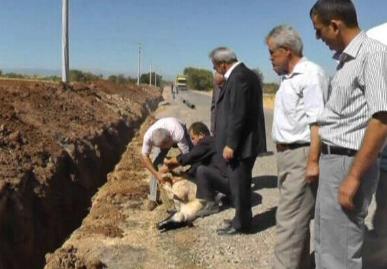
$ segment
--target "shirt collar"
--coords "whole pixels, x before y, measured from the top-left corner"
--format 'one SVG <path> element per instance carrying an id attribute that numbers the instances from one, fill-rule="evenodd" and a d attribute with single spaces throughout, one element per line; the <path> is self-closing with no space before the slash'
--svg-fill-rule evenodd
<path id="1" fill-rule="evenodd" d="M 227 71 L 224 75 L 225 79 L 227 80 L 231 74 L 233 70 L 234 70 L 236 66 L 240 64 L 242 62 L 237 61 L 239 62 L 234 63 Z"/>
<path id="2" fill-rule="evenodd" d="M 352 40 L 347 46 L 342 53 L 335 53 L 333 57 L 334 59 L 340 61 L 338 62 L 343 62 L 351 58 L 353 59 L 356 58 L 364 41 L 367 37 L 365 32 L 363 31 L 362 31 L 357 35 Z"/>
<path id="3" fill-rule="evenodd" d="M 292 72 L 288 74 L 283 75 L 283 79 L 287 79 L 299 74 L 303 74 L 305 72 L 306 68 L 304 64 L 302 64 L 308 60 L 306 57 L 302 57 L 297 63 L 294 67 Z"/>

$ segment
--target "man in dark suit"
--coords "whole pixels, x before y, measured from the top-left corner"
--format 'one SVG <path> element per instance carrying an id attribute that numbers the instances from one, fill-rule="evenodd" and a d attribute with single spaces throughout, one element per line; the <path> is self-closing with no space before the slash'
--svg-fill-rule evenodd
<path id="1" fill-rule="evenodd" d="M 220 93 L 222 90 L 224 85 L 225 79 L 223 75 L 219 73 L 215 72 L 213 82 L 214 85 L 212 95 L 210 111 L 211 111 L 210 118 L 210 124 L 211 122 L 210 128 L 212 135 L 215 135 L 215 116 L 217 100 L 218 100 Z"/>
<path id="2" fill-rule="evenodd" d="M 226 164 L 223 158 L 217 156 L 217 152 L 215 144 L 215 138 L 211 136 L 207 126 L 202 122 L 198 121 L 191 124 L 191 125 L 188 129 L 189 136 L 193 145 L 192 149 L 187 153 L 179 155 L 176 157 L 164 159 L 164 164 L 167 166 L 163 168 L 163 172 L 168 172 L 165 170 L 167 167 L 169 171 L 176 167 L 180 165 L 184 166 L 187 165 L 191 165 L 191 168 L 187 172 L 188 178 L 197 184 L 197 170 L 199 166 L 209 166 L 214 168 L 220 171 L 226 170 Z"/>
<path id="3" fill-rule="evenodd" d="M 197 184 L 197 191 L 196 196 L 204 206 L 196 215 L 202 217 L 210 215 L 219 212 L 220 208 L 218 203 L 215 199 L 216 192 L 220 192 L 228 196 L 230 195 L 229 184 L 225 171 L 227 170 L 226 163 L 222 156 L 217 153 L 214 137 L 210 135 L 210 132 L 205 124 L 201 122 L 194 122 L 189 128 L 188 130 L 193 146 L 190 152 L 168 159 L 163 160 L 166 167 L 163 168 L 163 172 L 165 173 L 180 165 L 191 165 L 191 168 L 187 171 L 188 178 Z"/>
<path id="4" fill-rule="evenodd" d="M 242 63 L 238 61 L 236 55 L 231 49 L 224 47 L 220 47 L 213 50 L 209 56 L 216 72 L 223 74 L 226 80 L 224 86 L 217 99 L 215 115 L 215 137 L 217 150 L 227 162 L 227 177 L 230 183 L 230 187 L 233 204 L 236 210 L 234 218 L 223 227 L 217 230 L 219 235 L 230 235 L 238 233 L 247 233 L 250 227 L 252 218 L 251 203 L 251 187 L 252 169 L 257 155 L 266 151 L 266 140 L 261 86 L 258 76 Z"/>

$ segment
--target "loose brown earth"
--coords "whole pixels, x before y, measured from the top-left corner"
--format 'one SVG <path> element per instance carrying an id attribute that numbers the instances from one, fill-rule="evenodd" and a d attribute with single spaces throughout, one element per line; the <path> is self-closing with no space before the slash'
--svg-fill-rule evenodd
<path id="1" fill-rule="evenodd" d="M 90 205 L 90 198 L 106 180 L 106 174 L 111 171 L 120 158 L 121 154 L 139 126 L 145 118 L 157 105 L 161 98 L 160 91 L 151 87 L 120 86 L 104 81 L 98 81 L 92 84 L 77 84 L 66 86 L 62 84 L 34 81 L 8 80 L 1 79 L 0 84 L 0 268 L 43 268 L 45 252 L 55 250 L 80 223 Z M 97 221 L 94 226 L 90 227 L 90 231 L 110 235 L 120 235 L 120 230 L 113 225 L 100 229 Z M 135 186 L 120 190 L 134 197 L 141 196 L 144 190 Z M 122 216 L 112 213 L 112 221 L 120 220 Z"/>
<path id="2" fill-rule="evenodd" d="M 75 231 L 62 247 L 52 254 L 46 255 L 46 269 L 61 268 L 123 268 L 264 268 L 269 268 L 272 255 L 274 210 L 276 199 L 275 190 L 272 182 L 273 176 L 258 176 L 261 183 L 257 182 L 257 186 L 262 194 L 270 192 L 262 205 L 258 205 L 254 208 L 257 225 L 257 234 L 251 235 L 241 235 L 230 238 L 221 237 L 217 236 L 215 230 L 224 218 L 230 218 L 234 212 L 231 208 L 213 216 L 195 221 L 193 227 L 187 227 L 165 233 L 159 233 L 155 227 L 156 223 L 166 217 L 166 209 L 169 205 L 165 203 L 151 212 L 145 210 L 143 205 L 148 189 L 147 181 L 150 175 L 144 171 L 139 159 L 143 133 L 154 119 L 150 118 L 144 124 L 128 146 L 119 163 L 108 177 L 108 181 L 93 198 L 93 203 L 89 215 L 84 219 L 81 227 Z M 170 104 L 157 110 L 156 117 L 173 116 L 184 119 L 187 123 L 208 117 L 208 113 L 210 97 L 206 97 L 201 105 L 197 103 L 196 112 L 188 108 L 180 101 L 181 96 L 173 101 L 166 90 L 163 96 Z M 272 173 L 272 166 L 262 169 L 263 164 L 259 164 L 257 168 Z M 268 163 L 272 163 L 272 159 L 267 159 Z M 260 196 L 256 194 L 258 201 Z"/>

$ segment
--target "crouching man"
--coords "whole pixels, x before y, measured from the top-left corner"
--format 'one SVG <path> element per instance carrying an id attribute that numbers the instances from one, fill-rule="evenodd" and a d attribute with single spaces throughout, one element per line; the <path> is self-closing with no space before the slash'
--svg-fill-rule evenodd
<path id="1" fill-rule="evenodd" d="M 187 185 L 194 185 L 184 180 L 175 182 L 170 189 L 166 183 L 165 185 L 175 201 L 177 212 L 173 214 L 158 224 L 158 229 L 165 230 L 181 227 L 192 221 L 198 217 L 204 217 L 219 212 L 220 208 L 218 202 L 214 200 L 216 192 L 220 192 L 226 195 L 230 195 L 229 183 L 225 175 L 226 167 L 225 161 L 221 156 L 217 154 L 214 136 L 210 136 L 210 133 L 206 125 L 201 122 L 195 122 L 189 128 L 189 132 L 193 147 L 189 153 L 183 154 L 174 158 L 164 160 L 165 167 L 163 167 L 163 172 L 167 172 L 180 165 L 192 165 L 187 174 L 189 179 L 197 184 L 197 188 L 187 187 Z M 187 197 L 196 197 L 195 199 L 190 198 L 187 202 Z"/>
<path id="2" fill-rule="evenodd" d="M 151 172 L 152 176 L 150 182 L 150 193 L 148 197 L 149 200 L 148 209 L 153 210 L 157 205 L 157 201 L 158 197 L 157 193 L 158 183 L 163 183 L 163 174 L 158 169 L 158 165 L 162 164 L 170 148 L 176 145 L 183 154 L 188 153 L 192 146 L 188 133 L 184 124 L 177 119 L 172 117 L 166 117 L 158 120 L 148 128 L 143 138 L 142 153 L 142 158 L 145 168 Z M 153 148 L 156 148 L 157 153 L 153 163 L 150 157 Z"/>

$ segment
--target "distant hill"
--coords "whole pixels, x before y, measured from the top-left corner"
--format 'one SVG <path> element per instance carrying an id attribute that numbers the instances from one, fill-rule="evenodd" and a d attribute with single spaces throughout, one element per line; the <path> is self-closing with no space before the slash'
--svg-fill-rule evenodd
<path id="1" fill-rule="evenodd" d="M 33 68 L 4 68 L 0 67 L 1 71 L 4 73 L 13 73 L 29 75 L 51 76 L 59 76 L 61 75 L 61 71 L 59 69 L 57 70 L 53 69 Z"/>
<path id="2" fill-rule="evenodd" d="M 0 65 L 0 69 L 4 75 L 4 73 L 14 73 L 27 75 L 48 76 L 61 76 L 61 70 L 59 69 L 36 68 L 11 68 L 1 67 Z M 84 72 L 89 72 L 98 75 L 103 75 L 104 77 L 108 77 L 112 75 L 124 74 L 126 76 L 135 77 L 138 75 L 131 72 L 115 71 L 109 71 L 93 68 L 94 69 L 79 68 L 75 68 L 71 67 L 70 69 L 75 69 L 80 70 Z"/>

